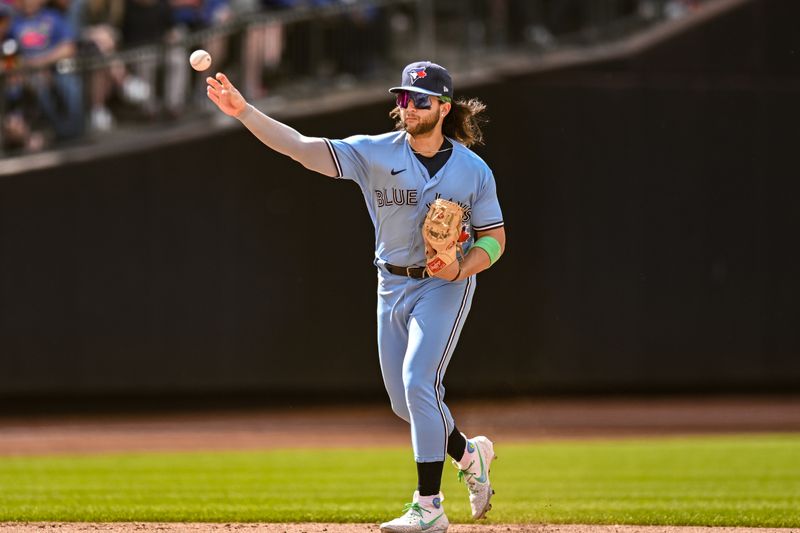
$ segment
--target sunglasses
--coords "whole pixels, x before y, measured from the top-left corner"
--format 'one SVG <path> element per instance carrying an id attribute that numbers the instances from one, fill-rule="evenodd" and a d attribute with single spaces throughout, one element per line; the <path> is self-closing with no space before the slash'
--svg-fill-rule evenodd
<path id="1" fill-rule="evenodd" d="M 397 93 L 396 102 L 397 106 L 406 110 L 410 101 L 414 101 L 414 106 L 418 109 L 431 109 L 431 96 L 426 94 L 410 91 L 400 91 Z M 437 97 L 443 102 L 449 102 L 451 98 L 443 96 Z"/>

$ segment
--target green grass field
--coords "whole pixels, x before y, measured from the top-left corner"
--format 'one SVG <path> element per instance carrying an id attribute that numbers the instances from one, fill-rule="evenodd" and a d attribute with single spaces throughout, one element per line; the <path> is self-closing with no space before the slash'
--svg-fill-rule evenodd
<path id="1" fill-rule="evenodd" d="M 407 449 L 349 450 L 327 449 L 216 453 L 116 454 L 97 456 L 0 457 L 0 521 L 290 521 L 377 522 L 396 516 L 415 488 L 415 468 Z M 800 527 L 800 435 L 762 435 L 752 436 L 697 437 L 604 441 L 563 441 L 523 445 L 497 444 L 498 461 L 493 465 L 492 480 L 497 492 L 489 523 L 596 523 Z M 448 516 L 453 522 L 469 522 L 466 488 L 457 484 L 454 468 L 446 463 L 443 488 Z"/>

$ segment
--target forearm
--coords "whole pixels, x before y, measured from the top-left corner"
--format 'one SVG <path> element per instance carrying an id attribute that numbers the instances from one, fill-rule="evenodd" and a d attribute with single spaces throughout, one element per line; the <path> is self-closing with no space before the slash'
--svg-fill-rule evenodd
<path id="1" fill-rule="evenodd" d="M 443 273 L 442 278 L 454 281 L 462 280 L 468 277 L 481 272 L 489 268 L 501 257 L 505 250 L 506 237 L 504 228 L 500 228 L 481 232 L 478 233 L 478 246 L 474 245 L 468 250 L 464 259 L 459 265 L 448 265 L 449 272 Z M 484 244 L 479 241 L 484 237 L 488 237 L 491 242 Z M 490 257 L 490 251 L 494 258 Z"/>
<path id="2" fill-rule="evenodd" d="M 464 259 L 460 264 L 461 272 L 459 279 L 464 279 L 468 277 L 479 273 L 487 269 L 491 266 L 490 259 L 487 253 L 482 249 L 473 247 L 469 249 Z"/>
<path id="3" fill-rule="evenodd" d="M 66 58 L 73 57 L 76 51 L 75 45 L 71 42 L 65 42 L 50 51 L 30 59 L 26 60 L 26 65 L 33 67 L 40 67 L 49 65 Z"/>
<path id="4" fill-rule="evenodd" d="M 268 147 L 282 154 L 290 157 L 310 170 L 332 177 L 337 175 L 336 168 L 331 156 L 328 146 L 324 139 L 304 136 L 292 128 L 267 116 L 248 104 L 242 112 L 236 116 L 249 131 Z"/>
<path id="5" fill-rule="evenodd" d="M 481 248 L 472 247 L 465 255 L 464 259 L 460 261 L 455 261 L 440 271 L 434 276 L 449 281 L 459 281 L 481 272 L 487 269 L 491 266 L 491 262 L 487 253 Z"/>

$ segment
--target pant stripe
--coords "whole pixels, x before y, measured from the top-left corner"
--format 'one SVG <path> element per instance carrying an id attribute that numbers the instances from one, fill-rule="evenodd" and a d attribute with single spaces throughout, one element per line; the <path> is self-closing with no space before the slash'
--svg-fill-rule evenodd
<path id="1" fill-rule="evenodd" d="M 439 364 L 437 368 L 435 384 L 435 392 L 437 403 L 442 419 L 445 433 L 444 444 L 444 457 L 446 460 L 449 434 L 446 421 L 446 417 L 444 412 L 442 399 L 440 395 L 440 387 L 442 380 L 442 373 L 448 358 L 448 354 L 453 347 L 459 325 L 463 320 L 469 294 L 473 284 L 473 276 L 467 277 L 467 282 L 461 304 L 454 324 L 450 334 Z"/>

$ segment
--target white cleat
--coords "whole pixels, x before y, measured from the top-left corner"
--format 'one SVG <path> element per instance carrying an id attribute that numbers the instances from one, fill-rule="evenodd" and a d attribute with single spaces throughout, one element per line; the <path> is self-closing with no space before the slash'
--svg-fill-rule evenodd
<path id="1" fill-rule="evenodd" d="M 405 505 L 403 515 L 391 521 L 381 524 L 380 528 L 382 533 L 445 533 L 450 525 L 442 505 L 444 498 L 441 493 L 433 499 L 429 505 L 421 504 L 419 493 L 415 491 L 412 502 Z"/>
<path id="2" fill-rule="evenodd" d="M 489 477 L 491 463 L 496 457 L 492 442 L 484 436 L 478 436 L 472 439 L 467 439 L 467 449 L 462 460 L 462 465 L 453 460 L 453 464 L 459 469 L 458 478 L 467 485 L 473 519 L 480 519 L 485 518 L 486 514 L 492 507 L 490 501 L 494 492 L 491 487 Z"/>

